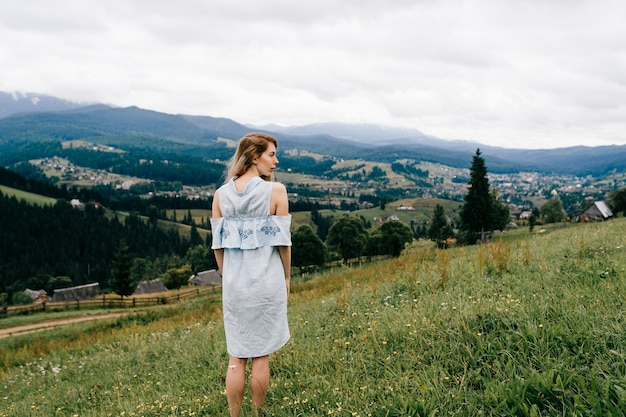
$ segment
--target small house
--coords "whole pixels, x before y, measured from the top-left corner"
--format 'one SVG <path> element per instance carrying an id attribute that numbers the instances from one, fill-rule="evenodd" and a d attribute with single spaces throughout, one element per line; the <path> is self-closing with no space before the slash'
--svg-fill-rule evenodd
<path id="1" fill-rule="evenodd" d="M 153 293 L 159 293 L 168 291 L 161 279 L 155 279 L 149 280 L 139 282 L 139 283 L 133 294 L 134 295 Z"/>
<path id="2" fill-rule="evenodd" d="M 50 301 L 55 302 L 71 301 L 82 300 L 86 300 L 91 299 L 102 294 L 99 283 L 94 283 L 88 284 L 72 287 L 63 288 L 54 290 L 53 295 Z"/>
<path id="3" fill-rule="evenodd" d="M 25 289 L 24 294 L 30 297 L 34 303 L 47 301 L 48 297 L 46 291 L 42 289 L 41 290 L 37 290 Z"/>
<path id="4" fill-rule="evenodd" d="M 579 222 L 595 222 L 608 220 L 609 218 L 613 217 L 613 213 L 606 203 L 602 201 L 596 201 L 584 211 L 580 214 L 574 217 L 574 221 Z"/>
<path id="5" fill-rule="evenodd" d="M 188 283 L 190 285 L 211 285 L 215 286 L 217 285 L 221 285 L 222 279 L 220 273 L 215 269 L 199 272 L 189 278 Z"/>

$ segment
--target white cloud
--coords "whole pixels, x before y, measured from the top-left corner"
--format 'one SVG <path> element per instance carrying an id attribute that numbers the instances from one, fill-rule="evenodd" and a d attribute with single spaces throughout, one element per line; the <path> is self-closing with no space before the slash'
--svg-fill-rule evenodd
<path id="1" fill-rule="evenodd" d="M 294 2 L 289 0 L 210 2 L 199 0 L 114 0 L 103 2 L 92 0 L 66 0 L 62 5 L 44 0 L 4 0 L 0 6 L 0 91 L 22 90 L 49 94 L 72 100 L 138 106 L 159 111 L 229 117 L 243 123 L 291 125 L 327 121 L 367 122 L 412 127 L 439 137 L 471 139 L 488 144 L 511 147 L 558 147 L 574 145 L 626 144 L 626 122 L 623 117 L 626 100 L 626 27 L 619 21 L 626 11 L 626 4 L 618 0 L 527 1 L 435 0 L 322 0 L 315 2 Z"/>

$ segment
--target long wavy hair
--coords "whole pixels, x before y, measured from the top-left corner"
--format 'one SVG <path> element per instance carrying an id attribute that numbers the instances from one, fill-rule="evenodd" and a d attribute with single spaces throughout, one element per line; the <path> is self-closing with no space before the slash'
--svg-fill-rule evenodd
<path id="1" fill-rule="evenodd" d="M 277 140 L 273 137 L 267 134 L 257 132 L 253 132 L 245 135 L 240 139 L 235 153 L 229 162 L 227 168 L 226 182 L 234 177 L 243 175 L 252 165 L 255 158 L 260 157 L 267 149 L 270 142 L 277 148 Z M 260 176 L 266 181 L 271 181 L 272 177 Z"/>

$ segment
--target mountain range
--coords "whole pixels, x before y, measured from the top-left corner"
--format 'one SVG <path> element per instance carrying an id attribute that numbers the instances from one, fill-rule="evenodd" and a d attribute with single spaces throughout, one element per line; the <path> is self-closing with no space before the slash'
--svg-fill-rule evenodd
<path id="1" fill-rule="evenodd" d="M 584 176 L 626 171 L 626 146 L 603 146 L 597 147 L 581 146 L 544 150 L 512 149 L 489 146 L 470 141 L 440 139 L 417 130 L 367 124 L 321 123 L 302 126 L 285 127 L 274 125 L 248 126 L 227 118 L 168 114 L 134 107 L 121 108 L 95 103 L 73 103 L 59 98 L 29 93 L 0 93 L 0 163 L 8 163 L 1 155 L 21 148 L 30 143 L 62 140 L 81 139 L 96 143 L 130 146 L 134 148 L 156 146 L 174 148 L 187 152 L 203 150 L 202 154 L 225 147 L 217 138 L 236 139 L 253 130 L 260 130 L 276 136 L 282 149 L 297 149 L 340 158 L 387 162 L 403 159 L 422 160 L 459 168 L 468 168 L 477 148 L 485 159 L 490 172 L 499 173 L 527 171 Z"/>

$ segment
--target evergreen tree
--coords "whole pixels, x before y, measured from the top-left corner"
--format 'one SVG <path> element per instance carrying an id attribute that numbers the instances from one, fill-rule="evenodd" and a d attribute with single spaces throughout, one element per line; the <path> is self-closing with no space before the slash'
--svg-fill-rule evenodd
<path id="1" fill-rule="evenodd" d="M 510 216 L 510 211 L 508 205 L 498 198 L 498 194 L 495 189 L 491 194 L 491 226 L 490 230 L 504 230 L 509 222 L 511 221 Z"/>
<path id="2" fill-rule="evenodd" d="M 327 245 L 337 251 L 342 257 L 345 263 L 349 259 L 359 257 L 363 254 L 366 247 L 367 247 L 368 235 L 361 220 L 355 217 L 342 217 L 330 227 L 328 236 Z"/>
<path id="3" fill-rule="evenodd" d="M 151 225 L 156 226 L 158 221 L 159 216 L 159 212 L 158 208 L 154 205 L 149 205 L 146 210 L 146 215 L 148 216 L 149 222 Z"/>
<path id="4" fill-rule="evenodd" d="M 311 219 L 313 223 L 317 226 L 317 234 L 319 238 L 323 241 L 327 239 L 330 227 L 331 227 L 333 222 L 333 218 L 329 216 L 324 217 L 316 207 L 311 210 Z"/>
<path id="5" fill-rule="evenodd" d="M 536 224 L 538 216 L 538 210 L 534 208 L 531 213 L 530 217 L 529 218 L 529 231 L 532 233 Z"/>
<path id="6" fill-rule="evenodd" d="M 464 199 L 465 203 L 460 211 L 462 239 L 465 243 L 472 243 L 485 240 L 485 233 L 492 230 L 492 213 L 493 201 L 490 189 L 486 165 L 478 148 L 473 158 L 470 170 L 470 178 L 468 184 L 468 192 Z"/>
<path id="7" fill-rule="evenodd" d="M 190 245 L 191 247 L 195 246 L 200 245 L 204 242 L 197 229 L 197 228 L 196 224 L 192 222 L 191 226 L 190 237 Z"/>
<path id="8" fill-rule="evenodd" d="M 433 220 L 428 230 L 428 238 L 433 241 L 436 242 L 438 247 L 441 248 L 445 247 L 445 240 L 454 236 L 454 232 L 452 228 L 448 223 L 445 215 L 443 206 L 439 204 L 436 204 L 433 215 Z"/>
<path id="9" fill-rule="evenodd" d="M 129 252 L 129 249 L 125 241 L 122 240 L 116 252 L 113 260 L 112 283 L 112 288 L 119 296 L 128 296 L 132 294 L 135 288 L 135 286 L 131 278 L 132 258 Z"/>
<path id="10" fill-rule="evenodd" d="M 292 248 L 292 265 L 300 268 L 301 273 L 303 273 L 311 266 L 323 266 L 325 261 L 325 255 L 326 249 L 324 244 L 309 225 L 302 225 L 293 233 L 292 238 L 293 245 Z"/>

